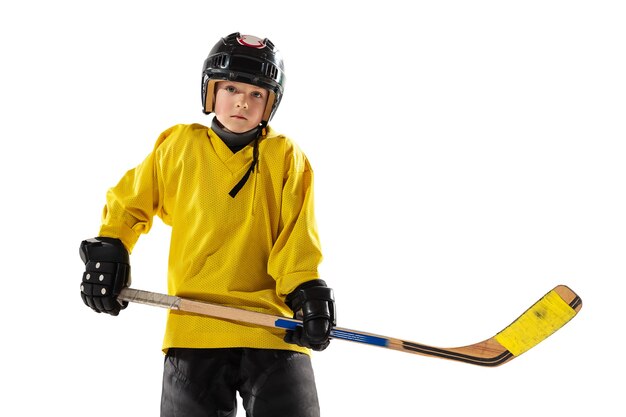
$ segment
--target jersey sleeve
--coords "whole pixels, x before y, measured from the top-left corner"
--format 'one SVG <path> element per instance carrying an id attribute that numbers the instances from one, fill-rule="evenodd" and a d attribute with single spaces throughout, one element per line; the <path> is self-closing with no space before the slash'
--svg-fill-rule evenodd
<path id="1" fill-rule="evenodd" d="M 161 134 L 158 139 L 152 152 L 136 167 L 126 172 L 117 185 L 109 189 L 106 195 L 106 204 L 103 210 L 99 236 L 119 238 L 130 252 L 141 234 L 148 233 L 152 226 L 155 213 L 162 216 L 163 198 L 163 180 L 161 176 L 161 162 L 163 151 L 163 144 L 176 128 L 172 127 Z"/>
<path id="2" fill-rule="evenodd" d="M 283 188 L 280 221 L 280 231 L 270 254 L 268 265 L 268 273 L 277 280 L 277 293 L 280 297 L 284 297 L 293 291 L 298 285 L 311 280 L 319 278 L 318 267 L 322 260 L 322 254 L 314 209 L 314 173 L 306 157 L 300 153 L 296 153 L 290 164 L 290 168 Z"/>

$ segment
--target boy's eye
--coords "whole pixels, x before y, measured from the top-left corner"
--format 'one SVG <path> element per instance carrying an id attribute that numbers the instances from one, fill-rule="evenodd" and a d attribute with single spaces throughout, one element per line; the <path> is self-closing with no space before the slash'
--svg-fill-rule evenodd
<path id="1" fill-rule="evenodd" d="M 236 92 L 236 90 L 234 86 L 227 86 L 226 85 L 225 90 L 228 92 L 232 93 Z"/>
<path id="2" fill-rule="evenodd" d="M 252 93 L 253 97 L 258 98 L 262 98 L 263 96 L 261 92 L 256 91 Z"/>

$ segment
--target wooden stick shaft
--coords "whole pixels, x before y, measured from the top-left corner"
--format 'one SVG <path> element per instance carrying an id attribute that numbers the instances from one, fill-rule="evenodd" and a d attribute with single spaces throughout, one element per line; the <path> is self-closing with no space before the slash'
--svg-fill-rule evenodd
<path id="1" fill-rule="evenodd" d="M 252 324 L 268 327 L 288 328 L 290 329 L 302 324 L 302 322 L 297 320 L 242 309 L 238 308 L 230 307 L 173 296 L 129 288 L 124 288 L 121 292 L 118 298 L 125 301 L 134 302 L 159 307 L 204 315 L 227 320 L 232 320 Z"/>
<path id="2" fill-rule="evenodd" d="M 225 306 L 147 291 L 128 288 L 123 288 L 118 298 L 122 300 L 191 313 L 194 313 L 227 320 L 231 320 L 268 327 L 290 330 L 302 325 L 302 321 L 290 318 Z M 391 339 L 383 336 L 336 327 L 331 332 L 331 337 L 356 342 L 386 347 Z"/>

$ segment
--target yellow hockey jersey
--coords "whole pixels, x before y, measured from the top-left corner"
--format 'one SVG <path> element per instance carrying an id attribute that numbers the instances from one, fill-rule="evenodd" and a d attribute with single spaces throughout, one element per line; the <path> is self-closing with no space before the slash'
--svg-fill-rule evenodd
<path id="1" fill-rule="evenodd" d="M 289 317 L 293 314 L 284 302 L 284 297 L 302 283 L 319 278 L 317 269 L 322 258 L 314 212 L 313 187 L 313 172 L 305 155 L 292 141 L 268 128 L 267 133 L 259 139 L 257 168 L 234 199 L 228 193 L 249 168 L 253 157 L 253 145 L 248 146 L 234 154 L 212 130 L 199 124 L 173 126 L 160 135 L 153 150 L 141 164 L 126 173 L 117 185 L 108 191 L 99 235 L 119 238 L 131 252 L 140 235 L 150 230 L 154 215 L 158 215 L 172 229 L 168 265 L 168 294 Z M 242 347 L 284 349 L 305 352 L 309 350 L 283 341 L 283 331 L 246 325 L 192 314 L 169 311 L 163 344 L 164 351 L 171 347 L 206 348 Z"/>

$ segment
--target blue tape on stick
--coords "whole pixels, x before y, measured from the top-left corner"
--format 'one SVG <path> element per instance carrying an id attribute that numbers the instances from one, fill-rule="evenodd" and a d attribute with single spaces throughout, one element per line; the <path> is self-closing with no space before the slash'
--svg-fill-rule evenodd
<path id="1" fill-rule="evenodd" d="M 293 330 L 297 328 L 298 327 L 298 323 L 287 320 L 281 319 L 277 319 L 275 322 L 275 327 L 289 330 Z"/>
<path id="2" fill-rule="evenodd" d="M 387 347 L 388 339 L 381 337 L 366 335 L 349 331 L 334 329 L 331 332 L 331 337 L 339 339 L 349 340 L 351 341 L 383 347 Z"/>
<path id="3" fill-rule="evenodd" d="M 384 347 L 386 347 L 388 343 L 388 339 L 382 337 L 367 335 L 355 332 L 345 330 L 333 329 L 331 332 L 331 337 L 333 338 L 347 340 L 360 343 Z M 274 323 L 275 327 L 290 330 L 296 329 L 299 325 L 299 323 L 288 320 L 278 319 Z"/>

